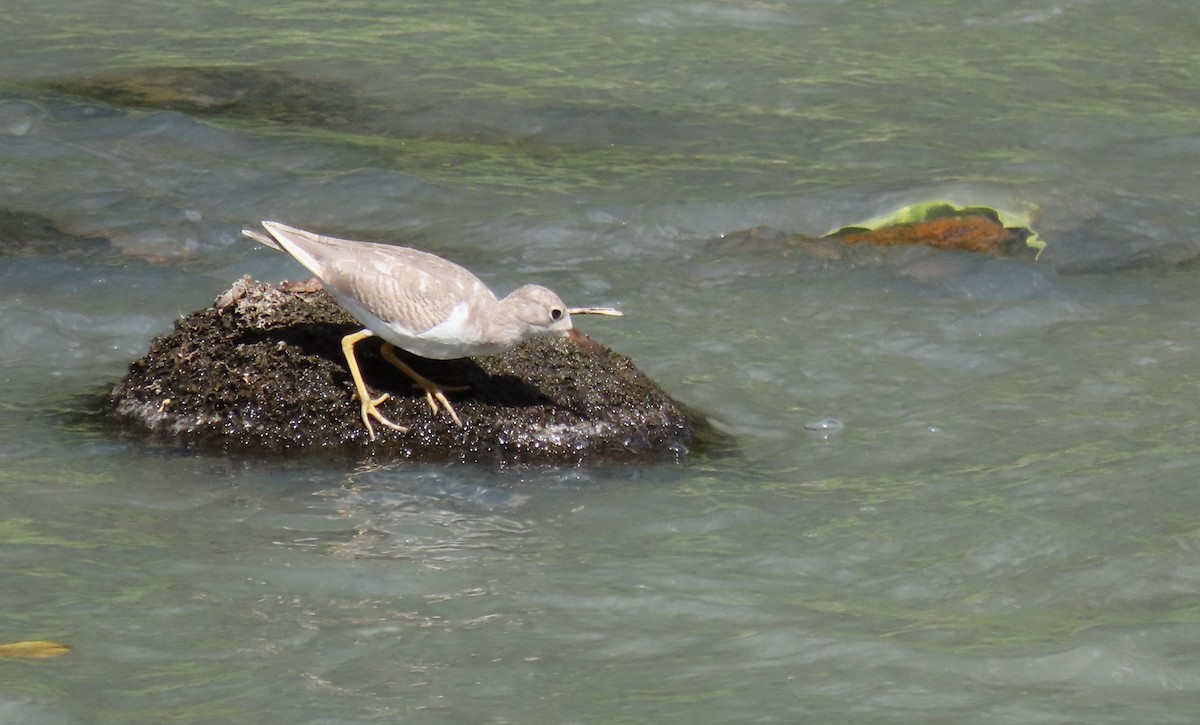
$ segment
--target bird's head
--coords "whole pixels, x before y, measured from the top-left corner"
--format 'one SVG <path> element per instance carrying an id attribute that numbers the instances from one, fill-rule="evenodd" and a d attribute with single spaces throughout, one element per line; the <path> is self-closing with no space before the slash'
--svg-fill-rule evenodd
<path id="1" fill-rule="evenodd" d="M 611 308 L 568 308 L 557 294 L 547 288 L 537 285 L 526 285 L 512 292 L 503 302 L 514 311 L 514 316 L 526 329 L 525 339 L 544 334 L 555 334 L 572 337 L 573 330 L 572 315 L 593 315 L 622 316 L 621 312 Z"/>
<path id="2" fill-rule="evenodd" d="M 547 288 L 537 285 L 526 285 L 512 292 L 503 302 L 512 310 L 512 315 L 528 332 L 523 336 L 527 338 L 545 334 L 556 334 L 567 335 L 572 329 L 571 313 L 557 294 Z"/>

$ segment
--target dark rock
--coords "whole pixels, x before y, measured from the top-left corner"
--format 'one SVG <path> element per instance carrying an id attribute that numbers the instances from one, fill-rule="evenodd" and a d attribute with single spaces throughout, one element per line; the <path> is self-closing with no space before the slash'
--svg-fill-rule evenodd
<path id="1" fill-rule="evenodd" d="M 341 337 L 362 328 L 325 293 L 300 286 L 274 287 L 251 281 L 247 276 L 221 295 L 213 305 L 176 322 L 174 331 L 154 340 L 147 355 L 132 364 L 128 375 L 113 389 L 107 404 L 112 415 L 142 436 L 187 444 L 268 451 L 325 450 L 425 460 L 513 463 L 676 460 L 715 436 L 703 418 L 681 406 L 623 357 L 592 341 L 545 337 L 532 340 L 502 355 L 436 362 L 400 353 L 418 371 L 444 386 L 469 385 L 469 391 L 447 393 L 465 426 L 458 428 L 444 411 L 433 413 L 420 390 L 379 355 L 380 341 L 372 337 L 355 348 L 371 393 L 391 393 L 381 412 L 410 429 L 404 434 L 376 424 L 377 440 L 371 441 L 360 417 L 360 408 L 340 345 Z"/>

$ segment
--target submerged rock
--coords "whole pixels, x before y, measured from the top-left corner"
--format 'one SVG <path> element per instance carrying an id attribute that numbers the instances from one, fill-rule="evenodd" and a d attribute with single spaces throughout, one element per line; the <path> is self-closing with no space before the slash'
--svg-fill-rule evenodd
<path id="1" fill-rule="evenodd" d="M 231 118 L 273 120 L 279 122 L 339 129 L 373 120 L 379 112 L 370 110 L 343 84 L 300 77 L 282 70 L 235 66 L 151 66 L 114 69 L 80 78 L 76 77 L 46 82 L 46 86 L 54 90 L 118 106 L 172 110 L 196 116 L 221 116 Z"/>
<path id="2" fill-rule="evenodd" d="M 387 392 L 393 396 L 379 407 L 386 416 L 410 429 L 405 434 L 377 425 L 378 438 L 372 442 L 360 418 L 360 408 L 340 345 L 343 336 L 362 328 L 323 291 L 302 285 L 271 286 L 240 279 L 210 307 L 177 321 L 173 331 L 154 340 L 147 355 L 131 364 L 130 372 L 112 391 L 107 404 L 112 415 L 150 438 L 221 447 L 282 451 L 318 448 L 426 460 L 509 463 L 626 461 L 640 459 L 679 459 L 713 434 L 703 418 L 681 406 L 625 358 L 592 341 L 552 337 L 534 339 L 502 355 L 436 362 L 400 353 L 419 372 L 445 386 L 469 386 L 468 391 L 447 393 L 465 426 L 459 429 L 444 411 L 433 413 L 419 388 L 382 358 L 377 337 L 356 346 L 358 360 L 373 394 Z"/>
<path id="3" fill-rule="evenodd" d="M 60 228 L 53 220 L 38 214 L 0 206 L 0 256 L 47 255 L 66 258 L 87 257 L 92 258 L 99 255 L 111 254 L 115 251 L 113 245 L 106 239 L 98 237 L 86 237 L 72 234 Z"/>
<path id="4" fill-rule="evenodd" d="M 964 251 L 995 256 L 1037 259 L 1046 245 L 1028 225 L 1028 215 L 1001 211 L 983 206 L 960 207 L 945 201 L 930 201 L 902 208 L 890 214 L 836 230 L 820 237 L 787 232 L 769 227 L 757 227 L 724 235 L 709 247 L 718 251 L 745 250 L 755 252 L 788 253 L 797 250 L 822 258 L 839 259 L 852 255 L 851 248 L 926 248 Z"/>

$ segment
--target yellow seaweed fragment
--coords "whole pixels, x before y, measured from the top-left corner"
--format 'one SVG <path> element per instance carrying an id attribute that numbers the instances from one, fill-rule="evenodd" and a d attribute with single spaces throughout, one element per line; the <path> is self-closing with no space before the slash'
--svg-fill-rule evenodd
<path id="1" fill-rule="evenodd" d="M 50 658 L 60 656 L 70 651 L 70 646 L 57 642 L 45 640 L 32 640 L 0 644 L 0 658 Z"/>

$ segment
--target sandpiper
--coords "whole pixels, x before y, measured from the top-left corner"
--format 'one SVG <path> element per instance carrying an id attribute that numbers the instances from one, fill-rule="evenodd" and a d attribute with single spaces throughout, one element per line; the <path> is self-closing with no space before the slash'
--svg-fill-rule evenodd
<path id="1" fill-rule="evenodd" d="M 384 340 L 382 355 L 423 389 L 435 414 L 440 403 L 459 427 L 462 423 L 440 387 L 415 371 L 396 356 L 392 345 L 422 357 L 440 360 L 503 352 L 531 338 L 548 334 L 568 335 L 573 328 L 571 314 L 622 315 L 613 308 L 567 308 L 557 293 L 539 285 L 525 285 L 499 300 L 481 280 L 466 269 L 437 255 L 405 247 L 341 239 L 313 233 L 271 221 L 261 222 L 270 236 L 249 229 L 242 234 L 264 245 L 286 252 L 311 272 L 338 303 L 366 327 L 342 338 L 342 346 L 361 406 L 361 417 L 372 440 L 376 437 L 371 418 L 402 433 L 408 429 L 384 417 L 377 407 L 391 397 L 386 393 L 374 399 L 369 395 L 354 353 L 355 344 L 375 334 Z"/>

